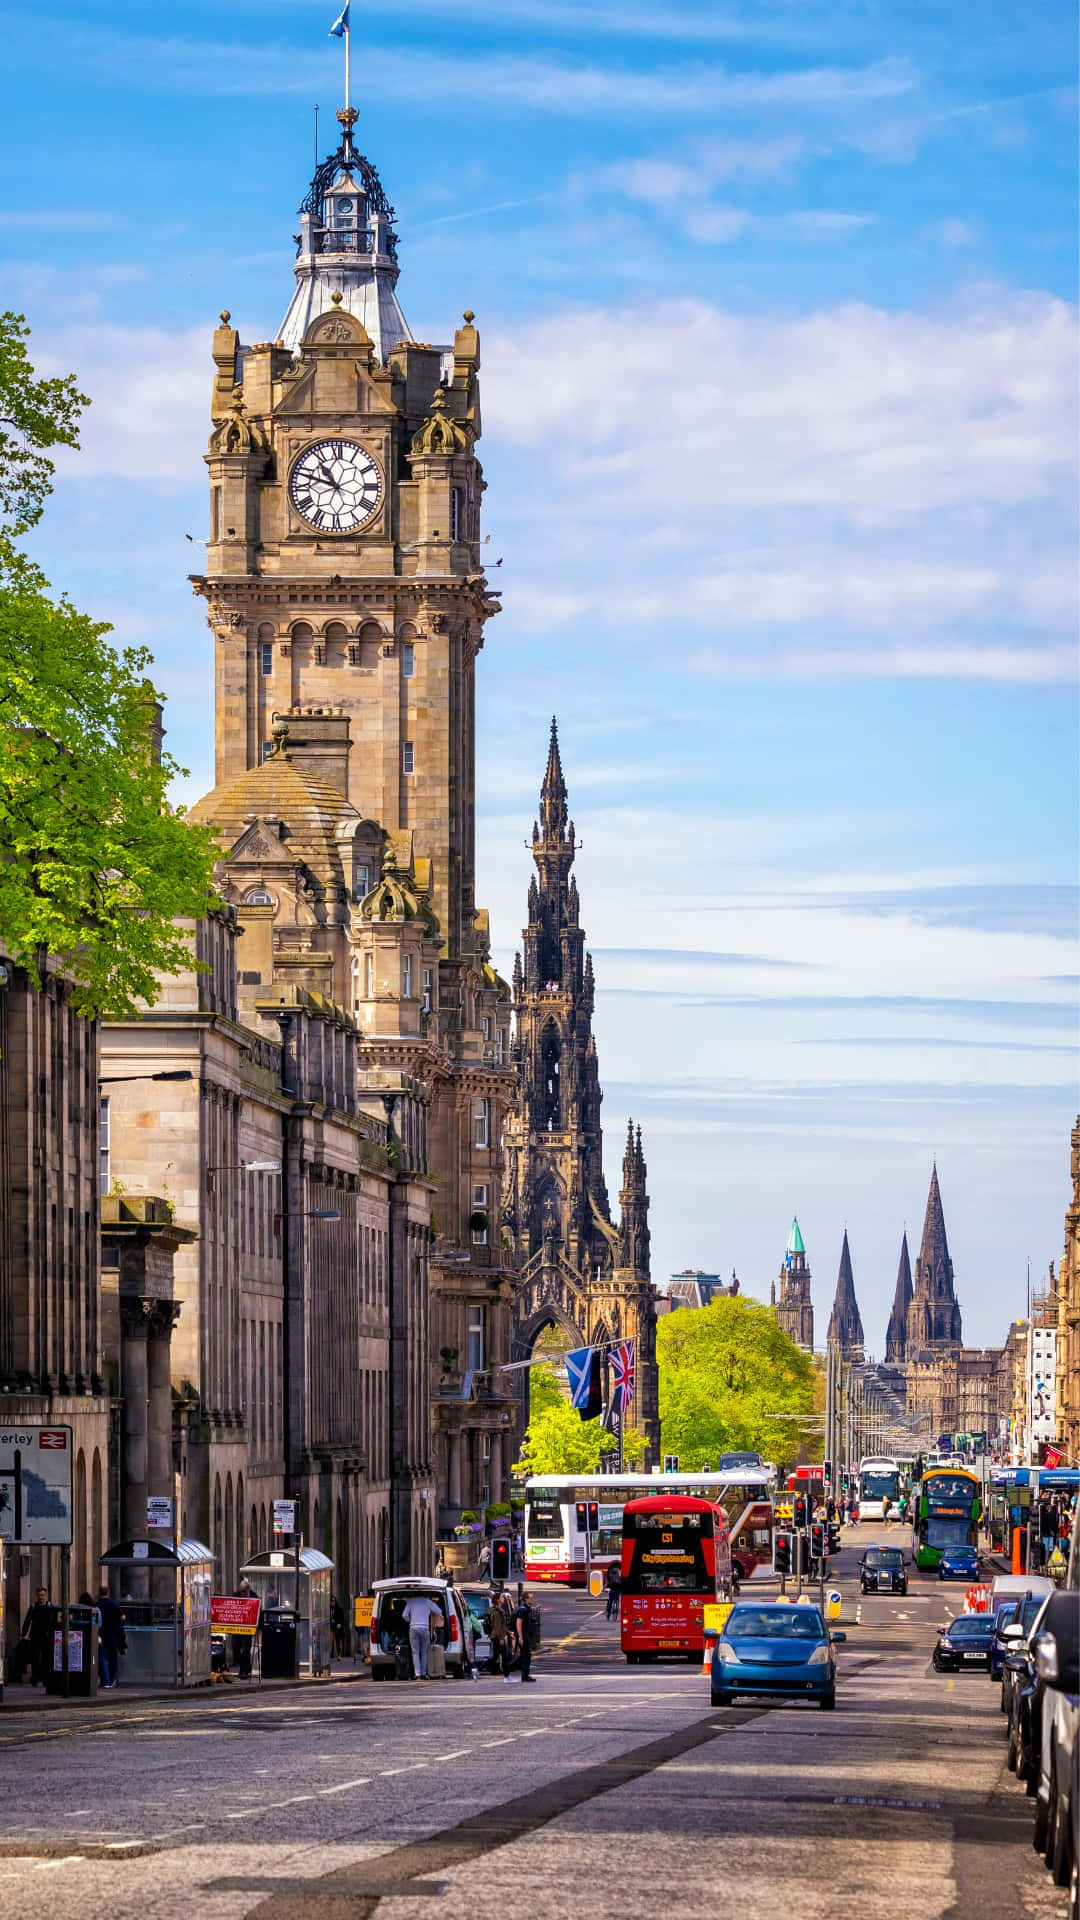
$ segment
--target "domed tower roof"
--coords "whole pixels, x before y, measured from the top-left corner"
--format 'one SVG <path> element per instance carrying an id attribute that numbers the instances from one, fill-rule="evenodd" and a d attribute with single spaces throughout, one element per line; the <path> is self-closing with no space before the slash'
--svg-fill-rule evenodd
<path id="1" fill-rule="evenodd" d="M 398 276 L 396 220 L 374 165 L 353 148 L 351 127 L 356 115 L 349 109 L 341 116 L 345 133 L 340 147 L 318 167 L 301 208 L 295 267 L 296 288 L 280 329 L 280 341 L 295 352 L 313 321 L 339 304 L 361 323 L 372 342 L 377 360 L 384 365 L 392 348 L 413 338 L 395 294 Z"/>

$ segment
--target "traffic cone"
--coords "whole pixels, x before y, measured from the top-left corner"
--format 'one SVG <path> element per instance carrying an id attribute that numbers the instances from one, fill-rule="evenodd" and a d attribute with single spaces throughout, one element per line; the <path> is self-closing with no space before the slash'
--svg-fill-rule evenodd
<path id="1" fill-rule="evenodd" d="M 703 1661 L 701 1672 L 702 1677 L 711 1678 L 712 1667 L 715 1651 L 715 1637 L 707 1635 L 704 1640 Z"/>

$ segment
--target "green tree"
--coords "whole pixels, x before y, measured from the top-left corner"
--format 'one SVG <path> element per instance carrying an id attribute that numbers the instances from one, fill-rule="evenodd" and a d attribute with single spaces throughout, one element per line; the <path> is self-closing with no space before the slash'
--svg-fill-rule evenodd
<path id="1" fill-rule="evenodd" d="M 599 1419 L 584 1422 L 562 1393 L 553 1367 L 546 1363 L 530 1368 L 530 1418 L 519 1461 L 520 1472 L 526 1475 L 592 1473 L 598 1472 L 602 1455 L 614 1450 L 615 1436 L 603 1428 Z M 639 1466 L 644 1457 L 644 1440 L 633 1428 L 624 1429 L 623 1457 L 626 1468 Z"/>
<path id="2" fill-rule="evenodd" d="M 702 1309 L 678 1309 L 660 1319 L 657 1336 L 662 1451 L 678 1455 L 682 1469 L 715 1465 L 722 1451 L 758 1451 L 767 1459 L 797 1460 L 805 1440 L 803 1420 L 813 1412 L 814 1362 L 787 1337 L 768 1308 L 750 1299 L 736 1297 L 719 1299 Z"/>
<path id="3" fill-rule="evenodd" d="M 147 677 L 151 655 L 141 647 L 114 649 L 105 639 L 111 628 L 78 612 L 67 599 L 51 600 L 44 576 L 15 543 L 40 520 L 54 476 L 50 450 L 58 445 L 77 446 L 80 413 L 87 403 L 71 376 L 39 380 L 27 354 L 28 328 L 20 315 L 0 313 L 0 933 L 6 953 L 36 978 L 42 949 L 48 949 L 74 981 L 76 1006 L 87 1015 L 129 1013 L 158 994 L 157 976 L 191 963 L 188 941 L 174 920 L 201 916 L 211 896 L 214 836 L 167 805 L 168 782 L 183 769 L 153 748 L 153 730 L 160 697 Z"/>

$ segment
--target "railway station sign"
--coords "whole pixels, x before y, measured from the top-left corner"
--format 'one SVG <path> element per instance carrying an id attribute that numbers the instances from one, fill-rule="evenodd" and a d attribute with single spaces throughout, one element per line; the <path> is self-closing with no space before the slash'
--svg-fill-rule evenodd
<path id="1" fill-rule="evenodd" d="M 72 1545 L 72 1428 L 68 1425 L 0 1425 L 0 1540 L 21 1545 Z"/>

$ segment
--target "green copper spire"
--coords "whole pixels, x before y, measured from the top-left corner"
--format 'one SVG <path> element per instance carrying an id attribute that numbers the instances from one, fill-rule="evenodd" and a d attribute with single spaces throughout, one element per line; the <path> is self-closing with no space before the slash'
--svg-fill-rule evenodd
<path id="1" fill-rule="evenodd" d="M 788 1253 L 805 1255 L 805 1246 L 797 1218 L 794 1217 L 786 1249 Z"/>

